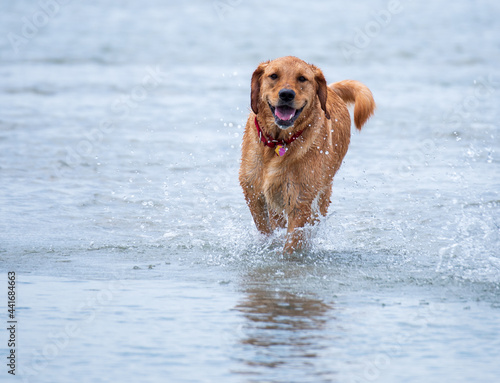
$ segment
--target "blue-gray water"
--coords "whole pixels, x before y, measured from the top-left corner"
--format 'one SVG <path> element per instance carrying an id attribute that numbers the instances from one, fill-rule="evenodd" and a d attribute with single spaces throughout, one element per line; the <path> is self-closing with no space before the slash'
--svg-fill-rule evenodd
<path id="1" fill-rule="evenodd" d="M 500 69 L 500 3 L 496 1 L 417 2 L 413 1 L 302 2 L 228 1 L 54 1 L 4 1 L 0 7 L 0 292 L 1 328 L 7 323 L 7 271 L 17 272 L 17 377 L 8 376 L 6 362 L 0 365 L 0 381 L 51 382 L 285 382 L 497 382 L 500 375 Z M 282 260 L 283 232 L 264 240 L 257 234 L 237 181 L 240 141 L 249 106 L 249 79 L 258 62 L 290 54 L 320 66 L 329 82 L 350 78 L 362 81 L 372 89 L 379 109 L 361 133 L 354 132 L 350 150 L 335 180 L 329 215 L 316 229 L 311 248 L 299 261 Z M 0 339 L 0 354 L 5 361 L 8 335 L 3 329 Z"/>

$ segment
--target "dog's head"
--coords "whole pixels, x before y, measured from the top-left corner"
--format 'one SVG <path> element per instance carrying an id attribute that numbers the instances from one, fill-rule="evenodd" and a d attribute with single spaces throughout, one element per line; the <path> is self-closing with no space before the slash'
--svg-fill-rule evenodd
<path id="1" fill-rule="evenodd" d="M 282 129 L 286 129 L 292 126 L 302 113 L 309 108 L 315 107 L 317 98 L 328 120 L 330 117 L 326 109 L 327 85 L 323 74 L 320 69 L 295 57 L 288 56 L 262 63 L 257 68 L 252 75 L 251 86 L 251 106 L 254 113 L 271 113 L 277 126 Z"/>

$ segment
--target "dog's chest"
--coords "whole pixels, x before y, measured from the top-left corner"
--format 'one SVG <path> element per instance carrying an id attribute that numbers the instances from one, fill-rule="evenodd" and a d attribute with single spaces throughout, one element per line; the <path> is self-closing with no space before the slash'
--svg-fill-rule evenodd
<path id="1" fill-rule="evenodd" d="M 297 194 L 296 185 L 295 185 L 298 180 L 294 180 L 288 167 L 276 161 L 265 166 L 263 170 L 263 189 L 266 201 L 272 208 L 278 211 L 287 210 L 288 205 L 290 205 L 292 199 L 297 197 L 294 195 Z"/>

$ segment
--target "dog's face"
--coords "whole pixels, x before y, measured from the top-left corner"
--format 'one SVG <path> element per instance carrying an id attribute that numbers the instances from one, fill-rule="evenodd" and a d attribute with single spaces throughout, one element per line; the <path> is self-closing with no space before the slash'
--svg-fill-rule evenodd
<path id="1" fill-rule="evenodd" d="M 251 106 L 255 114 L 262 113 L 271 113 L 277 126 L 282 129 L 287 129 L 292 126 L 302 113 L 305 113 L 316 104 L 316 97 L 318 97 L 321 107 L 329 118 L 326 108 L 327 84 L 321 70 L 297 58 L 288 56 L 260 64 L 253 74 L 251 85 Z"/>

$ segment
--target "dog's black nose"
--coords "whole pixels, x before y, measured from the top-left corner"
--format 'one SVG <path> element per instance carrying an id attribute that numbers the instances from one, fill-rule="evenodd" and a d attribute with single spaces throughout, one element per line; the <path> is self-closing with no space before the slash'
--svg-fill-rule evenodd
<path id="1" fill-rule="evenodd" d="M 296 93 L 293 90 L 289 89 L 281 89 L 279 93 L 279 98 L 283 101 L 288 102 L 292 101 L 295 97 Z"/>

